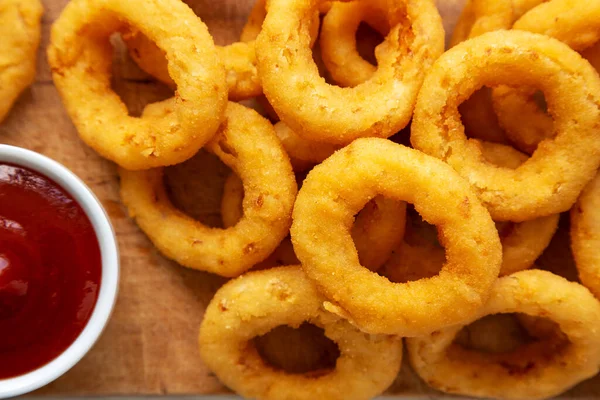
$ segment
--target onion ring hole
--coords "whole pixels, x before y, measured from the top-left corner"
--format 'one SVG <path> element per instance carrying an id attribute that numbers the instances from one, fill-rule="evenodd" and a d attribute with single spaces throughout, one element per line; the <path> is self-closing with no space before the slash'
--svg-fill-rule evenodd
<path id="1" fill-rule="evenodd" d="M 255 337 L 249 345 L 255 346 L 259 354 L 265 362 L 272 367 L 292 374 L 321 373 L 325 374 L 335 369 L 336 362 L 340 354 L 337 344 L 325 336 L 324 330 L 316 326 L 305 322 L 297 328 L 286 326 L 279 326 L 264 335 Z"/>

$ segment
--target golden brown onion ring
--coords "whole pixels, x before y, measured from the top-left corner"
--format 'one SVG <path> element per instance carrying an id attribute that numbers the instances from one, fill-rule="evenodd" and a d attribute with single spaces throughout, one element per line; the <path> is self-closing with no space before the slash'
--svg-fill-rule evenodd
<path id="1" fill-rule="evenodd" d="M 456 324 L 471 317 L 485 301 L 492 284 L 498 276 L 501 262 L 501 247 L 497 232 L 488 212 L 477 199 L 469 184 L 444 163 L 434 158 L 384 139 L 369 138 L 356 140 L 314 168 L 305 180 L 295 203 L 291 233 L 295 250 L 308 276 L 315 281 L 330 302 L 326 308 L 343 316 L 366 332 L 396 334 L 404 336 L 422 335 L 444 326 Z M 395 284 L 361 266 L 351 234 L 355 214 L 370 200 L 379 195 L 390 199 L 411 202 L 427 222 L 438 226 L 445 246 L 447 259 L 438 277 L 407 284 Z"/>
<path id="2" fill-rule="evenodd" d="M 281 267 L 269 270 L 251 272 L 227 283 L 215 294 L 206 311 L 199 335 L 200 352 L 205 363 L 219 378 L 223 383 L 244 397 L 262 400 L 314 400 L 316 394 L 319 399 L 343 400 L 369 399 L 383 392 L 395 379 L 400 369 L 402 357 L 402 340 L 396 336 L 367 335 L 339 317 L 324 310 L 322 306 L 324 299 L 299 267 Z M 278 326 L 285 325 L 295 328 L 307 322 L 325 330 L 325 336 L 337 344 L 340 352 L 335 369 L 292 374 L 272 367 L 263 360 L 253 342 L 253 338 L 266 334 Z"/>
<path id="3" fill-rule="evenodd" d="M 510 29 L 515 21 L 525 12 L 543 2 L 543 0 L 499 0 L 495 1 L 479 0 L 469 0 L 463 10 L 453 33 L 451 41 L 451 47 L 463 41 L 491 31 L 503 29 Z M 506 135 L 500 124 L 492 103 L 490 88 L 482 88 L 474 93 L 460 105 L 459 109 L 465 129 L 466 134 L 470 137 L 497 143 L 507 143 Z M 523 118 L 519 116 L 518 121 L 522 124 Z"/>
<path id="4" fill-rule="evenodd" d="M 475 317 L 463 324 L 438 331 L 422 338 L 409 338 L 406 342 L 411 364 L 419 376 L 431 386 L 444 392 L 467 396 L 504 399 L 543 399 L 558 395 L 578 383 L 597 374 L 600 363 L 600 304 L 586 288 L 545 271 L 527 270 L 498 279 L 494 286 L 489 300 Z M 546 317 L 557 323 L 568 340 L 552 335 L 548 338 L 528 343 L 511 352 L 494 354 L 468 350 L 453 342 L 458 332 L 465 326 L 485 316 L 501 313 L 521 313 L 538 317 Z"/>
<path id="5" fill-rule="evenodd" d="M 100 154 L 127 169 L 137 170 L 180 163 L 191 157 L 213 137 L 224 117 L 227 100 L 224 69 L 219 61 L 212 38 L 203 22 L 182 2 L 175 0 L 158 0 L 147 2 L 141 8 L 137 2 L 113 0 L 74 0 L 67 4 L 60 16 L 53 25 L 48 56 L 54 82 L 66 108 L 82 139 Z M 170 75 L 178 85 L 175 97 L 160 104 L 171 111 L 158 117 L 153 116 L 131 117 L 124 103 L 111 88 L 112 47 L 109 41 L 110 34 L 129 28 L 129 25 L 139 29 L 165 51 Z"/>
<path id="6" fill-rule="evenodd" d="M 5 118 L 16 100 L 25 88 L 33 83 L 36 73 L 37 50 L 41 39 L 41 19 L 43 8 L 39 0 L 4 0 L 0 5 L 0 52 L 0 122 Z"/>
<path id="7" fill-rule="evenodd" d="M 206 271 L 228 277 L 237 276 L 268 257 L 288 233 L 291 222 L 291 213 L 297 188 L 289 160 L 276 137 L 271 124 L 254 111 L 234 103 L 230 103 L 226 113 L 227 119 L 218 135 L 207 145 L 207 149 L 216 155 L 241 177 L 244 187 L 243 217 L 235 226 L 228 229 L 209 228 L 176 209 L 168 198 L 163 181 L 163 168 L 136 172 L 120 169 L 122 199 L 130 214 L 159 250 L 166 256 L 187 267 Z"/>
<path id="8" fill-rule="evenodd" d="M 443 51 L 444 35 L 440 17 L 432 1 L 406 0 L 389 10 L 392 29 L 377 51 L 378 69 L 371 79 L 353 88 L 342 88 L 328 84 L 320 77 L 310 50 L 310 24 L 306 17 L 316 11 L 321 1 L 315 0 L 271 0 L 262 30 L 257 39 L 257 59 L 264 93 L 282 121 L 298 134 L 309 140 L 341 144 L 346 144 L 359 137 L 370 136 L 389 137 L 407 125 L 411 117 L 415 99 L 425 73 L 433 62 Z"/>
<path id="9" fill-rule="evenodd" d="M 558 39 L 577 51 L 583 51 L 597 44 L 600 39 L 600 3 L 596 0 L 585 2 L 575 2 L 568 0 L 551 0 L 532 9 L 515 22 L 514 29 L 540 33 Z M 552 139 L 556 133 L 551 116 L 536 101 L 537 87 L 510 88 L 505 85 L 494 90 L 493 98 L 494 108 L 500 123 L 510 141 L 521 150 L 530 154 L 534 152 L 540 142 L 546 139 Z"/>
<path id="10" fill-rule="evenodd" d="M 411 143 L 418 149 L 445 161 L 469 181 L 483 203 L 496 221 L 522 221 L 555 214 L 570 209 L 585 185 L 591 180 L 600 162 L 600 130 L 596 128 L 600 122 L 600 78 L 594 69 L 581 56 L 559 41 L 541 35 L 520 31 L 497 31 L 488 33 L 457 45 L 440 57 L 428 75 L 419 96 L 412 125 Z M 498 167 L 484 162 L 481 151 L 475 142 L 466 139 L 457 106 L 483 85 L 493 86 L 507 83 L 542 88 L 554 117 L 557 135 L 554 139 L 544 141 L 526 162 L 514 170 Z"/>

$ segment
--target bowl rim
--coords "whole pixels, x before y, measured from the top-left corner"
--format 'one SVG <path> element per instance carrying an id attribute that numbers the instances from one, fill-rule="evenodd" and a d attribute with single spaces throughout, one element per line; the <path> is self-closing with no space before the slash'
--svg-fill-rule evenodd
<path id="1" fill-rule="evenodd" d="M 48 157 L 33 151 L 9 145 L 0 144 L 0 163 L 7 163 L 31 169 L 51 179 L 71 195 L 80 205 L 89 219 L 94 229 L 100 249 L 101 259 L 101 283 L 97 301 L 91 316 L 84 329 L 73 343 L 59 356 L 47 364 L 35 370 L 20 376 L 0 380 L 0 398 L 8 398 L 31 392 L 48 384 L 60 377 L 78 363 L 89 351 L 100 337 L 111 316 L 117 298 L 120 275 L 120 263 L 118 247 L 116 236 L 109 218 L 101 203 L 91 190 L 83 181 L 67 168 L 58 162 Z"/>

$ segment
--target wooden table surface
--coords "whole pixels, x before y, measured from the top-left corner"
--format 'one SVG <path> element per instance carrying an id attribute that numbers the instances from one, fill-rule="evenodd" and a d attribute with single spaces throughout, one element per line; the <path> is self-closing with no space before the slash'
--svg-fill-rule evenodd
<path id="1" fill-rule="evenodd" d="M 24 93 L 7 119 L 0 126 L 0 143 L 13 144 L 40 152 L 64 164 L 82 178 L 92 189 L 107 209 L 117 234 L 121 253 L 122 271 L 119 299 L 111 321 L 101 339 L 90 353 L 72 371 L 35 394 L 52 396 L 103 395 L 215 394 L 227 391 L 199 359 L 197 347 L 197 333 L 205 308 L 215 291 L 225 280 L 216 276 L 183 268 L 159 255 L 147 238 L 128 217 L 119 199 L 119 186 L 115 165 L 103 159 L 80 141 L 53 84 L 45 55 L 51 24 L 59 15 L 67 0 L 43 0 L 45 8 L 42 45 L 39 52 L 38 75 L 35 84 Z M 201 220 L 215 223 L 219 218 L 219 201 L 223 179 L 229 170 L 204 153 L 181 166 L 169 168 L 167 173 L 172 196 L 178 205 Z M 252 0 L 187 1 L 208 25 L 218 44 L 227 44 L 237 40 L 252 5 Z M 114 87 L 128 105 L 132 113 L 138 113 L 147 102 L 169 97 L 169 90 L 154 83 L 121 53 L 116 52 Z M 407 395 L 433 396 L 406 366 L 389 393 Z M 464 0 L 439 0 L 439 6 L 449 33 Z M 593 381 L 572 392 L 576 398 L 590 393 L 599 382 Z"/>

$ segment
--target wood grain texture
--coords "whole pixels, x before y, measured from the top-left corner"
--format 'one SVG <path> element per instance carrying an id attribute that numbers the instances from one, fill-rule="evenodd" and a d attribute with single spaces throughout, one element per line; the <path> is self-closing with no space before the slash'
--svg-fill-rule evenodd
<path id="1" fill-rule="evenodd" d="M 117 233 L 121 252 L 122 274 L 119 299 L 113 317 L 101 339 L 90 353 L 73 369 L 57 381 L 35 394 L 60 397 L 82 395 L 191 394 L 211 394 L 227 391 L 202 363 L 197 351 L 197 333 L 205 308 L 215 291 L 225 280 L 216 276 L 183 268 L 159 255 L 147 238 L 127 216 L 119 198 L 119 186 L 115 165 L 103 159 L 80 141 L 53 85 L 45 54 L 51 25 L 68 0 L 44 0 L 43 38 L 38 64 L 38 76 L 35 84 L 23 94 L 6 121 L 0 125 L 0 143 L 13 144 L 40 152 L 66 165 L 87 183 L 106 207 Z M 175 202 L 199 219 L 216 225 L 219 220 L 219 199 L 223 179 L 229 171 L 213 159 L 202 154 L 183 166 L 169 168 L 168 179 Z M 207 24 L 217 44 L 226 44 L 237 40 L 252 5 L 252 0 L 193 1 L 195 11 Z M 124 99 L 133 113 L 139 112 L 147 102 L 169 97 L 169 90 L 154 83 L 127 59 L 122 51 L 116 53 L 114 87 Z M 395 394 L 433 396 L 432 392 L 406 366 L 389 392 Z M 458 16 L 463 0 L 440 0 L 439 4 L 448 34 Z M 583 391 L 577 389 L 576 394 L 589 393 L 589 383 Z"/>

